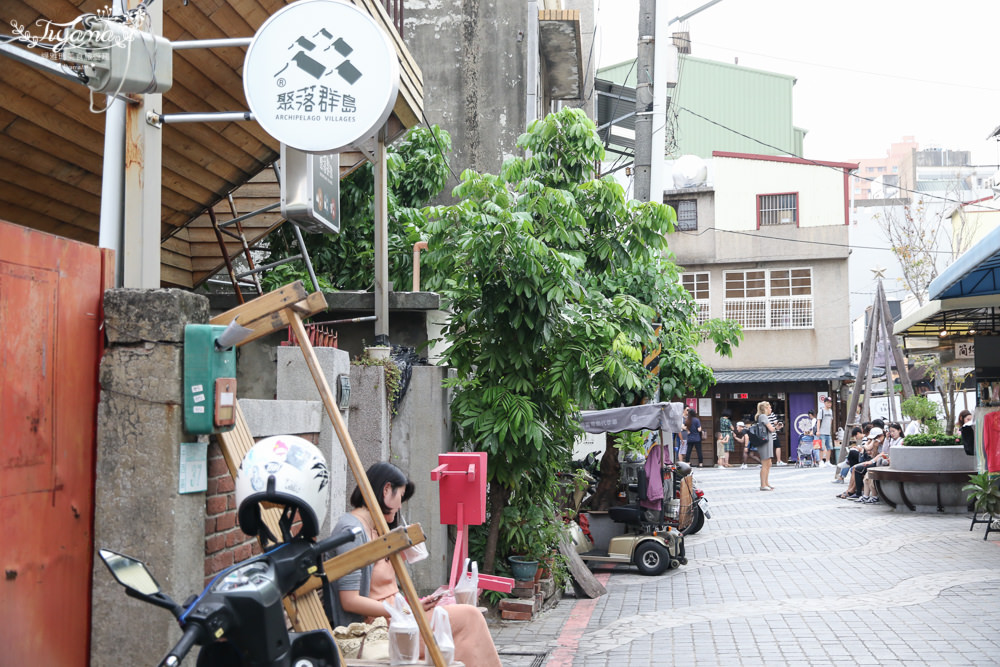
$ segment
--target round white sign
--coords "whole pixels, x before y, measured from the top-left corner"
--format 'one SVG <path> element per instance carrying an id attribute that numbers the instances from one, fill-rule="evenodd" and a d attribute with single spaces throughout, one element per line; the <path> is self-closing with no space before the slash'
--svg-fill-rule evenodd
<path id="1" fill-rule="evenodd" d="M 243 77 L 245 94 L 251 112 L 266 132 L 283 143 L 303 151 L 324 152 L 336 150 L 373 135 L 385 122 L 394 105 L 398 93 L 399 67 L 396 51 L 385 32 L 365 13 L 352 5 L 334 0 L 300 0 L 283 8 L 270 17 L 257 31 L 246 53 Z"/>

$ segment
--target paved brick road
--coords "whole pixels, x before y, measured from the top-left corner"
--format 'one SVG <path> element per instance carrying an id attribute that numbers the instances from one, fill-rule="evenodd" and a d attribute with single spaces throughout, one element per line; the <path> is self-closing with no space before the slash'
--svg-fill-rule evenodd
<path id="1" fill-rule="evenodd" d="M 1000 536 L 984 542 L 982 524 L 970 533 L 968 515 L 915 514 L 833 498 L 844 486 L 831 483 L 832 468 L 800 469 L 785 467 L 772 469 L 773 492 L 759 492 L 758 469 L 699 469 L 695 475 L 710 501 L 713 517 L 699 534 L 687 539 L 689 564 L 659 577 L 644 577 L 625 567 L 603 575 L 609 594 L 593 601 L 567 597 L 529 622 L 499 622 L 491 627 L 506 667 L 686 665 L 1000 665 Z"/>

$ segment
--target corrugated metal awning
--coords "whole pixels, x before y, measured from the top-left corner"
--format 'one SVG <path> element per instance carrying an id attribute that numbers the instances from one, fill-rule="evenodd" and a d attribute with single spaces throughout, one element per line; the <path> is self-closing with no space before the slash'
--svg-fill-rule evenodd
<path id="1" fill-rule="evenodd" d="M 725 371 L 719 370 L 714 372 L 717 385 L 726 384 L 739 384 L 769 382 L 793 382 L 822 381 L 854 379 L 857 373 L 856 366 L 828 366 L 826 367 L 793 368 L 742 369 Z"/>
<path id="2" fill-rule="evenodd" d="M 963 254 L 930 283 L 928 290 L 928 296 L 931 301 L 954 298 L 993 295 L 1000 293 L 1000 226 L 990 232 Z"/>

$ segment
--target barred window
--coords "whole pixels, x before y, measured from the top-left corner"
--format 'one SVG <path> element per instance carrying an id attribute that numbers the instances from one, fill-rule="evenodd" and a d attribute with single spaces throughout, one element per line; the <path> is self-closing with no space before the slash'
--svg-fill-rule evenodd
<path id="1" fill-rule="evenodd" d="M 699 324 L 706 322 L 710 317 L 710 281 L 708 272 L 692 272 L 681 274 L 681 284 L 694 298 L 697 309 L 695 314 L 696 320 Z"/>
<path id="2" fill-rule="evenodd" d="M 794 225 L 798 223 L 798 206 L 797 193 L 757 195 L 758 221 L 758 227 L 789 224 Z"/>
<path id="3" fill-rule="evenodd" d="M 697 231 L 697 201 L 692 199 L 666 202 L 675 209 L 677 217 L 675 228 L 678 231 Z"/>
<path id="4" fill-rule="evenodd" d="M 725 290 L 724 309 L 726 318 L 735 320 L 746 330 L 759 329 L 799 329 L 814 327 L 812 281 L 811 268 L 731 271 L 725 273 Z"/>

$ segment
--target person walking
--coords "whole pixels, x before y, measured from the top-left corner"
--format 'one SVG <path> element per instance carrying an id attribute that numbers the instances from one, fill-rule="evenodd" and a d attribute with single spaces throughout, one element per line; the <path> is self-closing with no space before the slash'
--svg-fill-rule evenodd
<path id="1" fill-rule="evenodd" d="M 827 466 L 831 465 L 829 459 L 833 448 L 832 439 L 832 425 L 833 421 L 832 400 L 830 397 L 825 397 L 823 403 L 823 407 L 821 407 L 817 416 L 817 428 L 816 432 L 821 442 L 821 449 L 820 453 L 821 461 L 820 466 Z"/>
<path id="2" fill-rule="evenodd" d="M 688 462 L 693 464 L 693 455 L 696 448 L 699 459 L 698 467 L 703 467 L 703 462 L 702 439 L 703 432 L 700 420 L 693 408 L 688 408 L 689 413 L 690 425 L 687 440 L 687 444 Z"/>
<path id="3" fill-rule="evenodd" d="M 774 451 L 774 445 L 778 431 L 782 426 L 781 422 L 772 423 L 771 417 L 773 413 L 770 403 L 762 400 L 757 407 L 756 421 L 764 426 L 769 435 L 765 443 L 757 448 L 761 460 L 760 481 L 760 491 L 771 491 L 775 488 L 769 482 L 769 472 L 771 468 Z"/>
<path id="4" fill-rule="evenodd" d="M 723 411 L 719 424 L 719 448 L 717 464 L 721 467 L 730 467 L 729 460 L 729 455 L 733 450 L 733 428 L 731 420 L 731 413 L 728 409 Z"/>

